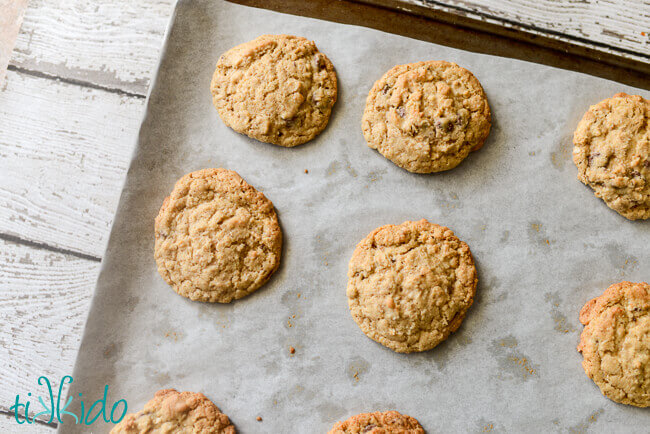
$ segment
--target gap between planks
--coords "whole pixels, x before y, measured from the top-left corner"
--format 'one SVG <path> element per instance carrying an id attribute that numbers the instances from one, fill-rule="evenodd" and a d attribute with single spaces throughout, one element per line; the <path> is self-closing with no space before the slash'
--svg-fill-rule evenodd
<path id="1" fill-rule="evenodd" d="M 0 431 L 4 434 L 24 434 L 28 432 L 31 434 L 53 434 L 57 426 L 54 424 L 48 424 L 39 420 L 30 425 L 25 424 L 21 425 L 17 424 L 14 417 L 13 412 L 11 412 L 0 409 Z"/>
<path id="2" fill-rule="evenodd" d="M 88 81 L 84 81 L 76 79 L 63 77 L 49 74 L 45 72 L 31 70 L 13 65 L 9 65 L 7 68 L 8 70 L 36 77 L 53 80 L 60 82 L 87 88 L 105 91 L 105 92 L 110 93 L 137 98 L 146 98 L 146 94 L 131 92 L 118 88 L 109 87 L 93 83 Z"/>

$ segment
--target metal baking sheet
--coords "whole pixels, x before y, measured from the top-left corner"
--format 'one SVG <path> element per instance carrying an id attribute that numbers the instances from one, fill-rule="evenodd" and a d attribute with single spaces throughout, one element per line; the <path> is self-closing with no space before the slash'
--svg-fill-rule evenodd
<path id="1" fill-rule="evenodd" d="M 109 403 L 125 397 L 130 412 L 139 410 L 161 387 L 203 392 L 229 416 L 241 433 L 324 433 L 337 421 L 361 412 L 394 409 L 417 418 L 428 432 L 648 432 L 650 411 L 609 402 L 584 374 L 576 347 L 581 329 L 577 316 L 582 305 L 614 282 L 648 280 L 650 222 L 628 221 L 609 209 L 577 180 L 571 157 L 573 128 L 589 105 L 620 91 L 648 96 L 647 92 L 586 75 L 520 61 L 466 52 L 368 29 L 278 13 L 223 2 L 180 0 L 174 13 L 109 242 L 76 366 L 70 394 L 78 408 L 80 392 L 87 404 L 100 397 L 106 384 L 110 386 Z M 285 243 L 281 266 L 269 283 L 250 296 L 228 305 L 193 302 L 177 295 L 158 275 L 153 257 L 153 221 L 164 198 L 181 175 L 207 166 L 233 169 L 272 200 L 280 217 Z M 349 314 L 345 292 L 347 263 L 357 242 L 377 226 L 422 218 L 447 226 L 469 244 L 477 263 L 479 282 L 476 300 L 459 331 L 432 351 L 416 354 L 397 354 L 365 337 Z M 374 81 L 393 65 L 428 59 L 451 60 L 471 70 L 484 86 L 494 115 L 493 129 L 485 146 L 451 171 L 429 175 L 409 174 L 366 146 L 359 126 L 366 96 Z M 251 140 L 226 128 L 212 105 L 209 84 L 216 60 L 227 49 L 265 33 L 288 33 L 312 38 L 337 68 L 340 92 L 329 127 L 312 142 L 289 150 Z M 63 432 L 100 432 L 109 426 L 74 427 L 69 420 L 58 428 Z"/>

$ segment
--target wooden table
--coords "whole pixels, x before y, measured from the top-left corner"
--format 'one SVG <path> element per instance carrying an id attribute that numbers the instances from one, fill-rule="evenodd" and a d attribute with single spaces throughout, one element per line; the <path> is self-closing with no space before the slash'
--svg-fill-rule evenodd
<path id="1" fill-rule="evenodd" d="M 4 83 L 0 82 L 0 320 L 0 432 L 52 432 L 52 424 L 16 425 L 9 408 L 18 394 L 41 390 L 35 382 L 41 374 L 57 380 L 71 372 L 112 221 L 139 126 L 151 74 L 157 62 L 163 36 L 173 5 L 173 0 L 118 0 L 102 1 L 80 0 L 30 0 L 9 64 Z M 426 1 L 434 10 L 490 22 L 501 20 L 505 25 L 556 38 L 578 39 L 581 44 L 645 63 L 650 60 L 650 5 L 644 0 L 540 0 Z M 426 0 L 407 0 L 413 5 L 422 6 Z M 635 76 L 619 70 L 622 79 Z M 341 7 L 341 2 L 331 3 L 332 10 Z M 520 56 L 529 56 L 535 50 L 529 49 Z"/>

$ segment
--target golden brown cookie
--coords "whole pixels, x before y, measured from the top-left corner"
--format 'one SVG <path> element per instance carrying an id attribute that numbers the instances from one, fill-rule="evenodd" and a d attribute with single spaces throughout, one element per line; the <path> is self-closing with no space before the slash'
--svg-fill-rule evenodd
<path id="1" fill-rule="evenodd" d="M 218 407 L 201 393 L 179 392 L 173 389 L 166 389 L 156 392 L 153 399 L 146 404 L 143 410 L 133 414 L 129 414 L 109 432 L 113 434 L 153 434 L 157 433 L 192 434 L 235 434 L 236 430 L 226 415 L 222 414 Z"/>
<path id="2" fill-rule="evenodd" d="M 480 149 L 488 136 L 491 125 L 491 113 L 486 96 L 478 80 L 467 70 L 453 63 L 442 61 L 427 61 L 395 66 L 376 82 L 369 93 L 362 121 L 362 131 L 369 147 L 375 149 L 398 166 L 415 173 L 425 173 L 438 172 L 454 168 L 472 151 Z"/>
<path id="3" fill-rule="evenodd" d="M 302 144 L 312 139 L 326 127 L 333 107 L 337 99 L 337 79 L 332 63 L 324 54 L 320 53 L 313 42 L 301 37 L 286 35 L 263 35 L 253 40 L 237 46 L 224 53 L 218 60 L 211 84 L 213 102 L 223 122 L 236 131 L 258 140 L 286 147 L 291 147 Z"/>
<path id="4" fill-rule="evenodd" d="M 416 419 L 407 415 L 403 415 L 396 411 L 388 411 L 384 412 L 364 413 L 351 417 L 345 421 L 339 422 L 330 430 L 328 434 L 425 434 L 424 430 Z"/>
<path id="5" fill-rule="evenodd" d="M 176 184 L 170 196 L 166 198 L 155 221 L 155 257 L 159 273 L 178 294 L 199 301 L 227 303 L 245 296 L 262 286 L 279 266 L 282 243 L 282 234 L 273 204 L 261 193 L 247 183 L 234 171 L 223 169 L 203 169 L 183 176 Z"/>
<path id="6" fill-rule="evenodd" d="M 577 350 L 585 357 L 582 364 L 586 373 L 598 386 L 605 396 L 616 402 L 641 407 L 650 407 L 650 285 L 646 283 L 634 283 L 625 281 L 610 286 L 602 295 L 589 301 L 580 311 L 580 322 L 585 325 Z"/>
<path id="7" fill-rule="evenodd" d="M 429 350 L 444 340 L 459 327 L 473 301 L 478 280 L 474 263 L 469 247 L 457 238 L 450 229 L 429 222 L 424 219 L 416 222 L 408 221 L 398 225 L 385 225 L 373 231 L 357 245 L 349 264 L 347 294 L 349 307 L 354 320 L 368 337 L 397 352 L 406 353 Z"/>
<path id="8" fill-rule="evenodd" d="M 590 107 L 579 123 L 574 134 L 573 160 L 578 169 L 578 179 L 593 189 L 596 196 L 604 200 L 608 206 L 630 220 L 650 219 L 650 101 L 641 97 L 619 93 Z"/>

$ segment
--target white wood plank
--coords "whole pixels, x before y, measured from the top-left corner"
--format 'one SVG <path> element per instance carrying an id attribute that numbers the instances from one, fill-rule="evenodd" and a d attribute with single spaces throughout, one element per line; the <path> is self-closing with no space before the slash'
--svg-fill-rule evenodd
<path id="1" fill-rule="evenodd" d="M 100 264 L 98 262 L 0 240 L 0 329 L 0 365 L 2 369 L 2 386 L 0 390 L 0 409 L 6 411 L 15 400 L 16 393 L 26 397 L 28 392 L 41 393 L 44 389 L 37 384 L 38 376 L 45 375 L 57 384 L 62 376 L 71 374 Z"/>
<path id="2" fill-rule="evenodd" d="M 14 416 L 2 413 L 0 413 L 0 432 L 7 434 L 54 434 L 55 428 L 51 427 L 51 426 L 38 423 L 39 424 L 25 425 L 27 424 L 20 425 L 16 423 Z"/>
<path id="3" fill-rule="evenodd" d="M 59 77 L 87 82 L 105 87 L 114 88 L 145 95 L 147 90 L 151 73 L 158 60 L 163 35 L 175 0 L 74 0 L 30 0 L 21 31 L 17 39 L 11 64 L 23 68 Z"/>
<path id="4" fill-rule="evenodd" d="M 616 54 L 629 58 L 648 62 L 648 58 L 633 54 L 627 54 L 615 49 L 595 45 L 590 43 L 602 44 L 650 56 L 650 7 L 647 0 L 471 0 L 401 0 L 407 3 L 439 9 L 512 28 L 521 28 L 525 31 L 571 42 L 578 45 L 589 46 L 598 50 Z"/>
<path id="5" fill-rule="evenodd" d="M 9 71 L 4 91 L 0 91 L 0 232 L 97 257 L 102 256 L 127 167 L 132 153 L 144 103 L 143 99 L 68 84 Z"/>

